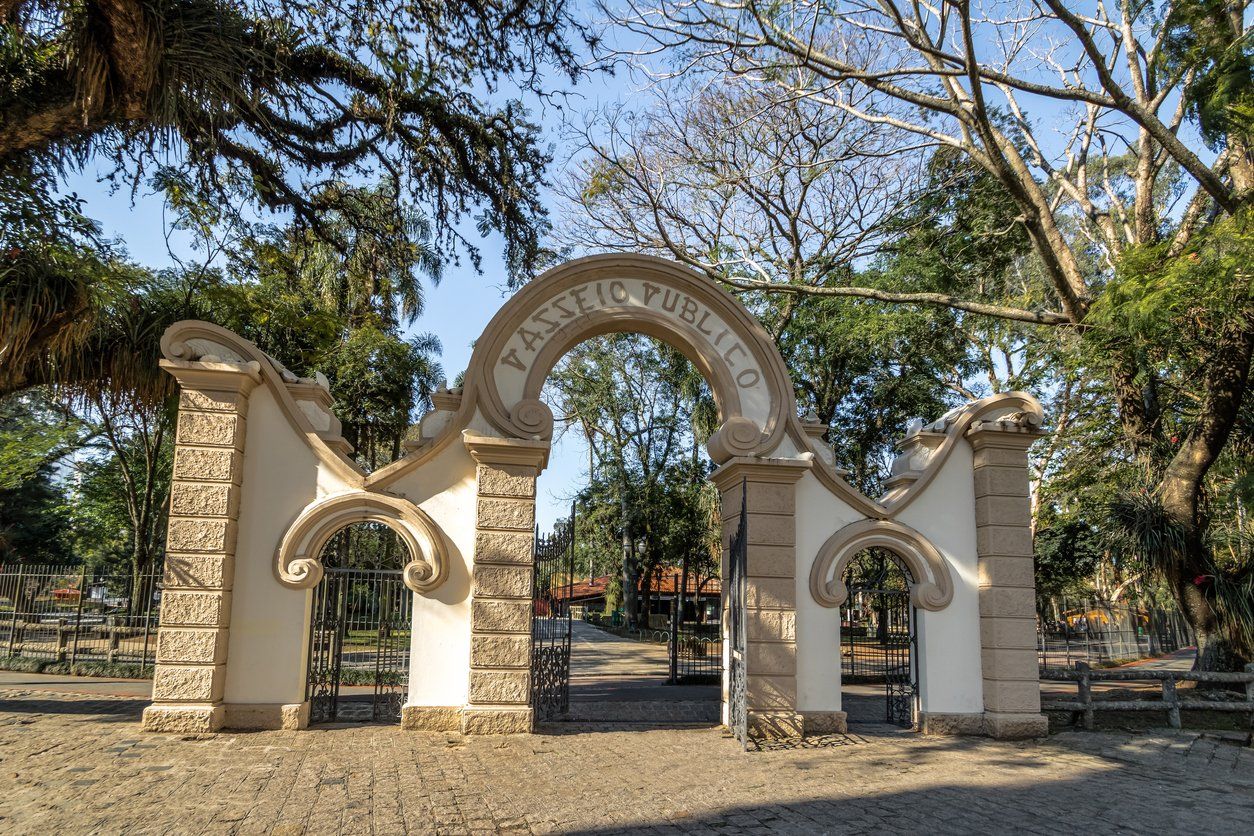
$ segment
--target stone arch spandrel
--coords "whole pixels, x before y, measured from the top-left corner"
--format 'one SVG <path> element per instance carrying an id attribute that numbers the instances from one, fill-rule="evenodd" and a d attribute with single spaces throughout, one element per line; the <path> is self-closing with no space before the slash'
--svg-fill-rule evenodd
<path id="1" fill-rule="evenodd" d="M 309 505 L 294 521 L 285 533 L 276 554 L 275 573 L 280 583 L 291 588 L 312 588 L 323 578 L 324 570 L 320 558 L 323 547 L 334 534 L 349 525 L 362 522 L 378 522 L 395 531 L 409 551 L 410 559 L 403 569 L 403 578 L 407 587 L 420 594 L 430 593 L 441 585 L 448 576 L 450 567 L 448 550 L 439 527 L 420 509 L 403 499 L 381 494 L 354 491 L 325 498 Z"/>
<path id="2" fill-rule="evenodd" d="M 821 606 L 835 608 L 843 604 L 849 594 L 843 579 L 844 570 L 856 554 L 867 548 L 882 547 L 894 553 L 905 565 L 911 576 L 911 601 L 920 609 L 938 611 L 945 608 L 952 601 L 954 590 L 952 575 L 946 559 L 924 536 L 912 528 L 896 521 L 870 519 L 849 524 L 835 533 L 821 546 L 812 566 L 809 585 L 812 597 Z"/>
<path id="3" fill-rule="evenodd" d="M 1026 433 L 1038 434 L 1043 423 L 1043 408 L 1038 400 L 1028 392 L 1014 391 L 998 394 L 964 404 L 921 429 L 945 436 L 940 445 L 929 457 L 925 468 L 916 474 L 915 480 L 903 491 L 877 501 L 869 498 L 847 483 L 833 466 L 822 457 L 816 456 L 813 472 L 818 481 L 833 494 L 848 502 L 870 519 L 893 520 L 923 494 L 948 460 L 957 444 L 963 442 L 969 432 L 984 424 L 994 424 Z M 788 422 L 788 435 L 801 450 L 815 450 L 800 420 L 793 415 Z"/>
<path id="4" fill-rule="evenodd" d="M 276 400 L 283 415 L 293 430 L 303 437 L 318 459 L 344 483 L 353 487 L 364 486 L 366 473 L 343 451 L 334 449 L 326 443 L 292 396 L 289 386 L 308 384 L 251 342 L 229 330 L 212 323 L 196 320 L 183 320 L 170 325 L 163 334 L 160 343 L 166 369 L 190 364 L 209 362 L 243 364 L 254 369 Z"/>

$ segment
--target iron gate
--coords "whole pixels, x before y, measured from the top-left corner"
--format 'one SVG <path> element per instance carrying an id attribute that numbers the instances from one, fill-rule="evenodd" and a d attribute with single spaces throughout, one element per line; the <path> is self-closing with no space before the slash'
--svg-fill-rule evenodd
<path id="1" fill-rule="evenodd" d="M 404 585 L 401 570 L 326 568 L 323 579 L 314 590 L 306 696 L 310 703 L 310 723 L 346 721 L 398 721 L 408 682 L 413 593 Z"/>
<path id="2" fill-rule="evenodd" d="M 535 535 L 534 553 L 531 673 L 531 701 L 536 722 L 555 719 L 569 712 L 570 683 L 571 622 L 570 598 L 573 584 L 574 558 L 574 508 L 568 523 L 560 523 L 550 535 Z"/>
<path id="3" fill-rule="evenodd" d="M 842 681 L 883 683 L 885 690 L 885 720 L 889 723 L 908 728 L 914 725 L 918 691 L 916 613 L 910 601 L 907 575 L 892 554 L 877 549 L 859 553 L 846 570 L 845 583 L 849 593 L 842 610 Z"/>
<path id="4" fill-rule="evenodd" d="M 683 600 L 678 596 L 672 605 L 668 642 L 669 658 L 669 669 L 668 684 L 684 684 L 721 683 L 723 666 L 722 651 L 721 623 L 703 623 L 683 620 Z"/>
<path id="5" fill-rule="evenodd" d="M 749 739 L 748 730 L 746 653 L 747 646 L 744 607 L 746 592 L 747 546 L 747 523 L 745 509 L 748 485 L 742 482 L 742 498 L 739 522 L 735 534 L 730 542 L 727 592 L 728 598 L 728 726 L 740 743 L 747 748 Z"/>

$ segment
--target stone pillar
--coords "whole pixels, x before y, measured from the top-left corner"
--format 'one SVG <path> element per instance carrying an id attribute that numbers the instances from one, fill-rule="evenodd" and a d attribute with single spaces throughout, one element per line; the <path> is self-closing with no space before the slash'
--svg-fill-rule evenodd
<path id="1" fill-rule="evenodd" d="M 531 682 L 530 673 L 536 477 L 547 463 L 549 442 L 465 435 L 464 443 L 476 462 L 478 493 L 471 610 L 472 628 L 468 702 L 462 717 L 462 731 L 467 734 L 523 733 L 532 731 Z"/>
<path id="2" fill-rule="evenodd" d="M 985 733 L 998 738 L 1026 738 L 1046 735 L 1049 725 L 1041 712 L 1037 654 L 1033 548 L 1031 527 L 1027 449 L 1043 433 L 1009 420 L 975 424 L 966 434 L 974 451 L 975 519 L 977 539 Z"/>
<path id="3" fill-rule="evenodd" d="M 736 457 L 723 464 L 711 477 L 720 492 L 724 537 L 723 582 L 728 580 L 728 547 L 739 523 L 743 485 L 747 518 L 746 598 L 745 602 L 747 699 L 750 733 L 757 737 L 796 738 L 803 734 L 803 720 L 797 709 L 796 619 L 795 484 L 811 466 L 809 461 L 794 459 L 764 459 Z M 725 595 L 724 625 L 728 624 Z"/>
<path id="4" fill-rule="evenodd" d="M 144 730 L 167 732 L 210 732 L 222 727 L 232 583 L 248 398 L 260 379 L 257 363 L 161 361 L 162 367 L 176 378 L 181 390 L 177 423 L 163 587 L 153 686 L 153 703 L 143 711 Z"/>

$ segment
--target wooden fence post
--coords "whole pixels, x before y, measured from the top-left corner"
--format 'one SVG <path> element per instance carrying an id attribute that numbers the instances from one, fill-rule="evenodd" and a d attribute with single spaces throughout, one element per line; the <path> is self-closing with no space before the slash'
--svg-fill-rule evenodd
<path id="1" fill-rule="evenodd" d="M 60 617 L 57 621 L 57 635 L 56 658 L 56 662 L 63 662 L 66 660 L 69 632 L 67 626 L 67 619 Z"/>
<path id="2" fill-rule="evenodd" d="M 1181 717 L 1177 692 L 1176 681 L 1171 678 L 1163 678 L 1162 685 L 1163 701 L 1167 708 L 1167 714 L 1168 724 L 1174 729 L 1181 729 Z"/>
<path id="3" fill-rule="evenodd" d="M 1248 718 L 1251 729 L 1254 729 L 1254 678 L 1245 683 L 1245 688 L 1246 700 L 1251 703 L 1251 710 Z M 1247 663 L 1244 669 L 1246 673 L 1254 674 L 1254 663 Z M 1251 734 L 1250 745 L 1254 747 L 1254 734 Z"/>
<path id="4" fill-rule="evenodd" d="M 1089 676 L 1092 667 L 1086 662 L 1076 661 L 1076 670 L 1080 672 L 1080 677 L 1078 683 L 1078 697 L 1082 707 L 1082 719 L 1083 727 L 1087 730 L 1092 730 L 1094 726 L 1094 710 L 1092 704 L 1092 685 Z"/>
<path id="5" fill-rule="evenodd" d="M 13 615 L 10 627 L 7 655 L 12 658 L 15 654 L 15 646 L 18 641 L 17 636 L 21 602 L 24 592 L 24 565 L 19 565 L 13 600 Z"/>
<path id="6" fill-rule="evenodd" d="M 120 637 L 116 621 L 116 616 L 108 616 L 106 620 L 108 628 L 108 639 L 107 662 L 110 664 L 114 664 L 119 647 Z"/>
<path id="7" fill-rule="evenodd" d="M 78 590 L 78 596 L 74 629 L 73 643 L 70 655 L 70 666 L 72 674 L 77 661 L 77 654 L 78 650 L 80 633 L 82 629 L 82 620 L 83 604 L 86 593 L 86 566 L 81 569 Z"/>

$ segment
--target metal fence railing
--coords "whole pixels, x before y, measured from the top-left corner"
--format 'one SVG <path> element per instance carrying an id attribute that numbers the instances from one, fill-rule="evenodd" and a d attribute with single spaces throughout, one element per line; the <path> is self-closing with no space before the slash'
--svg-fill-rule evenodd
<path id="1" fill-rule="evenodd" d="M 1117 604 L 1108 604 L 1097 600 L 1060 597 L 1038 601 L 1038 658 L 1040 668 L 1074 668 L 1079 661 L 1095 667 L 1169 654 L 1195 645 L 1195 638 L 1187 622 L 1177 609 L 1135 600 Z"/>
<path id="2" fill-rule="evenodd" d="M 117 573 L 94 571 L 81 566 L 32 565 L 0 566 L 0 661 L 11 667 L 21 660 L 66 664 L 69 669 L 88 662 L 133 667 L 132 675 L 149 676 L 155 659 L 162 569 Z"/>

